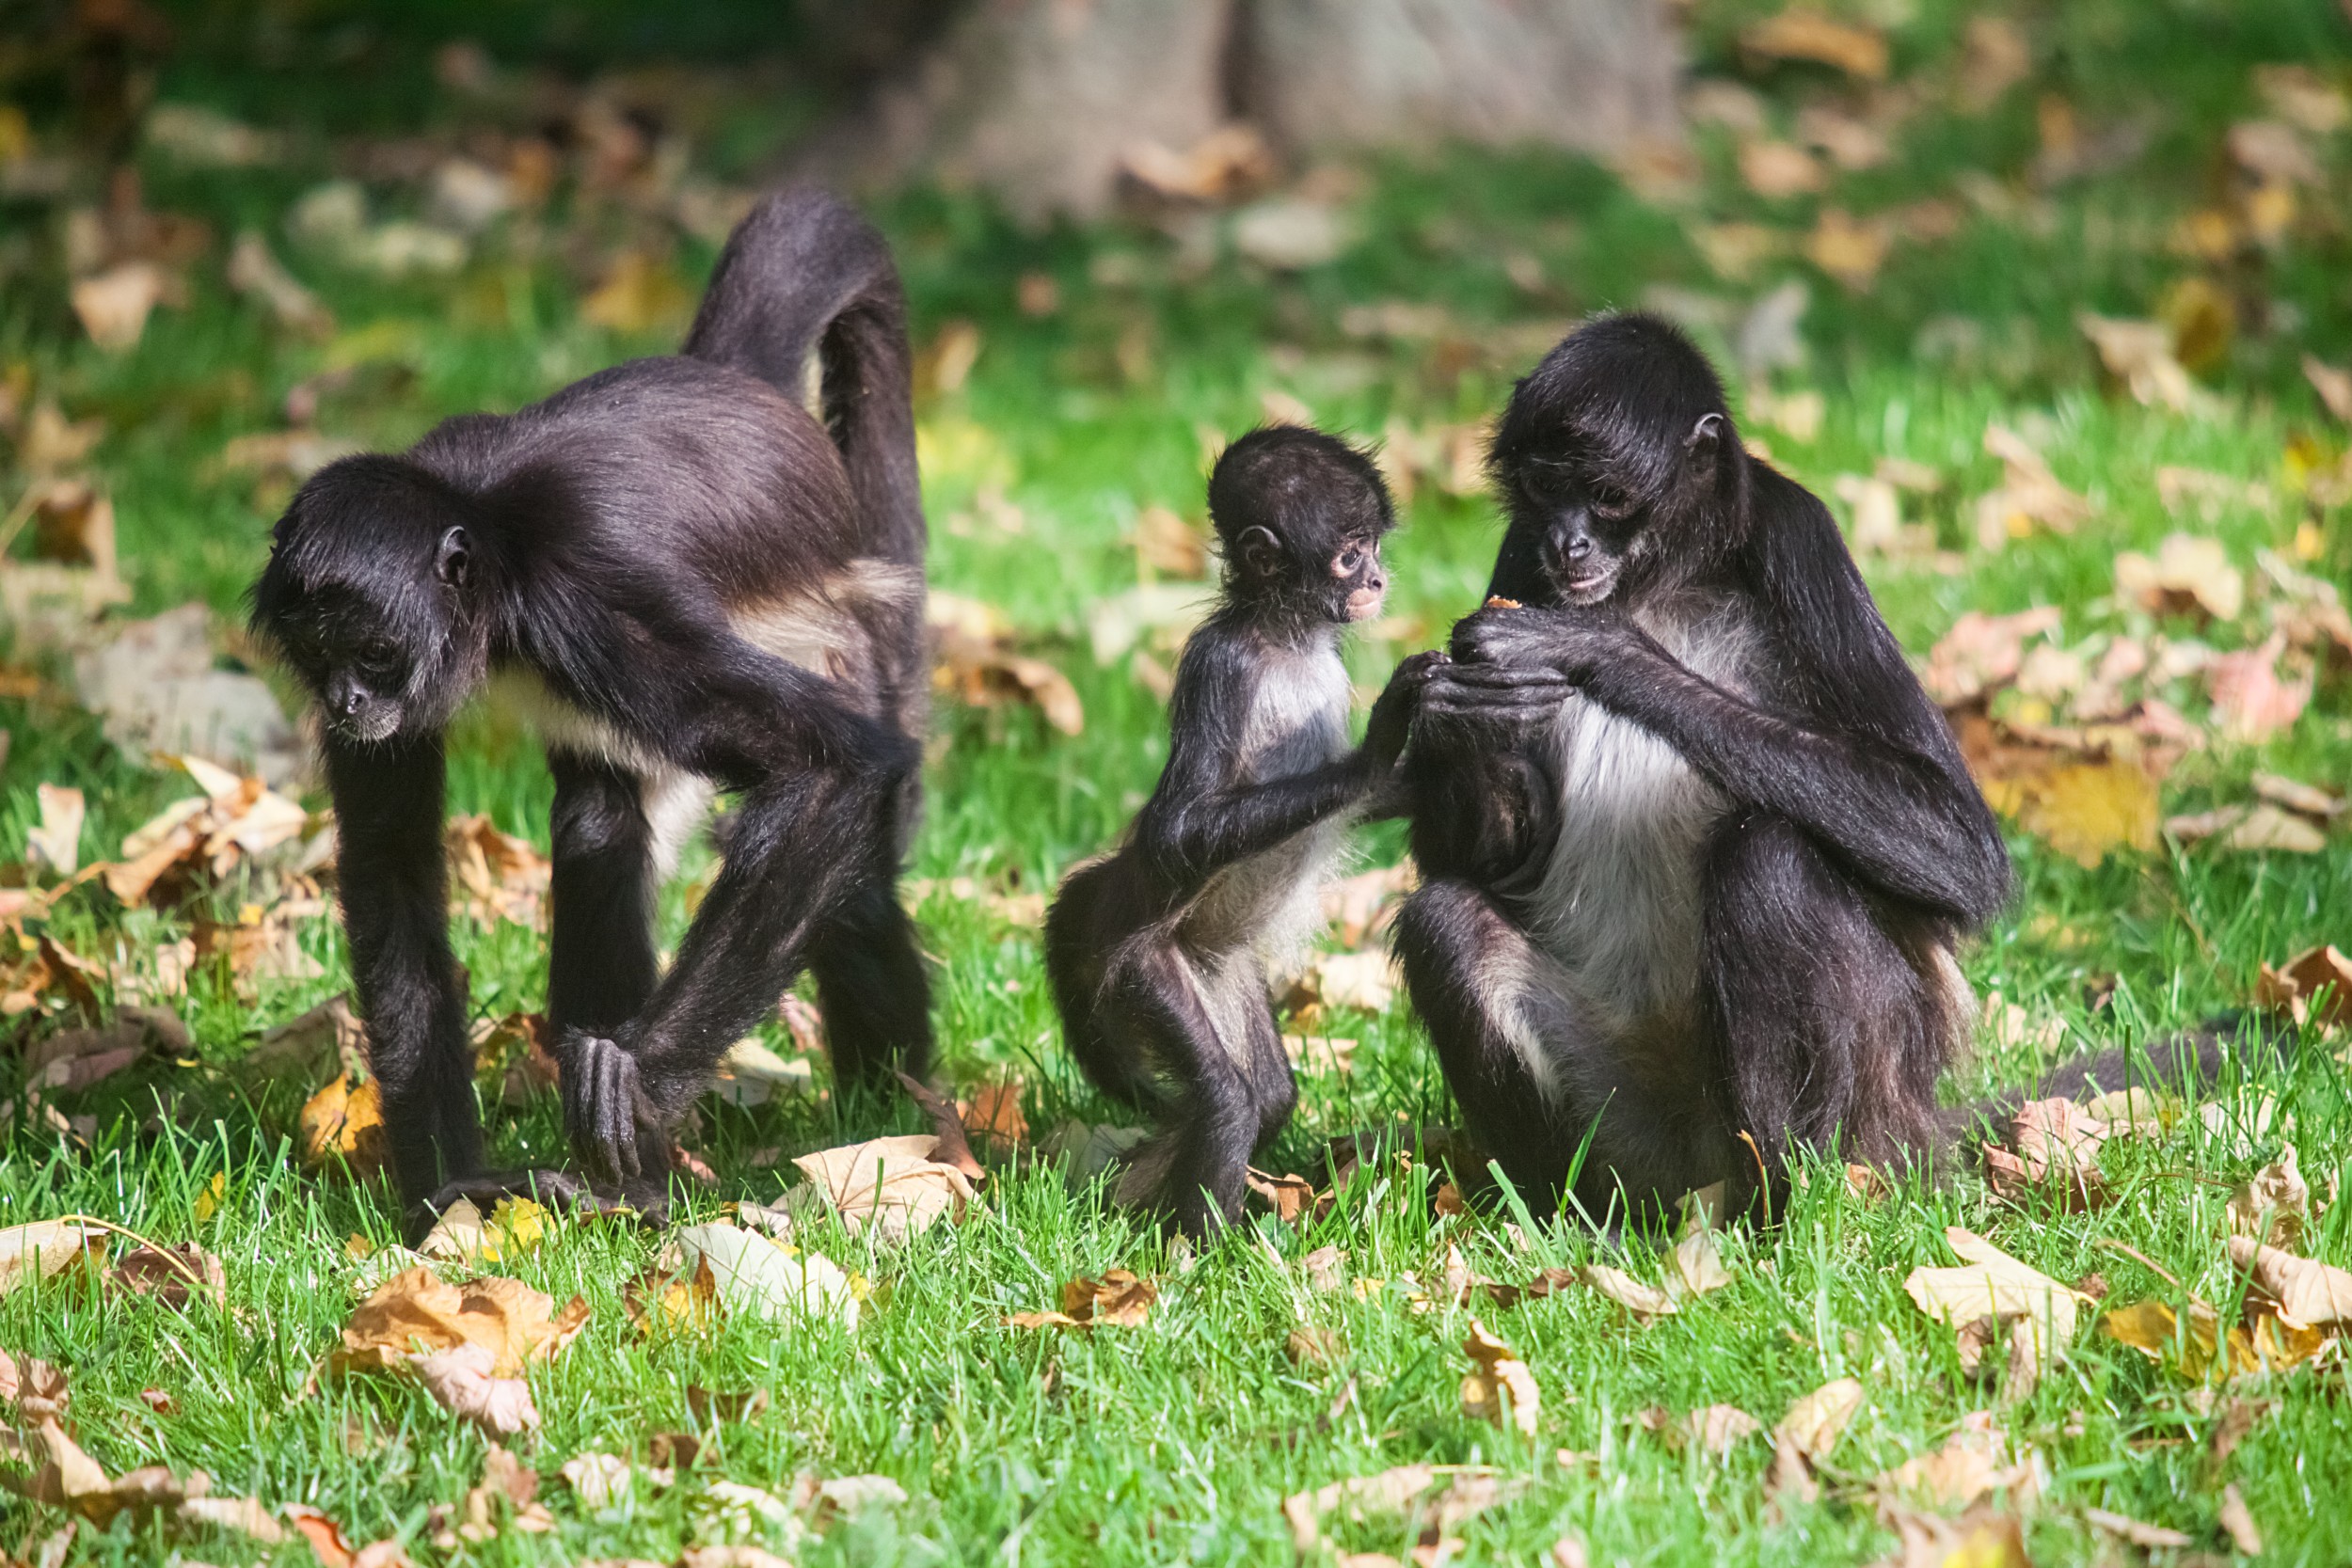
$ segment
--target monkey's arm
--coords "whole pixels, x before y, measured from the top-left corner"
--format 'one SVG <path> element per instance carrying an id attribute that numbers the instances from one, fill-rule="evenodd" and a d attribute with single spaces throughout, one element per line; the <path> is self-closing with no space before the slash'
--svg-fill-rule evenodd
<path id="1" fill-rule="evenodd" d="M 1236 736 L 1249 701 L 1249 675 L 1242 657 L 1213 646 L 1187 659 L 1184 685 L 1170 719 L 1176 738 L 1161 785 L 1137 820 L 1136 842 L 1154 867 L 1174 885 L 1192 886 L 1223 866 L 1262 852 L 1317 822 L 1366 800 L 1387 798 L 1423 688 L 1442 654 L 1415 655 L 1402 663 L 1375 705 L 1364 743 L 1347 754 L 1306 772 L 1253 784 L 1235 781 Z"/>
<path id="2" fill-rule="evenodd" d="M 445 857 L 441 841 L 445 759 L 439 736 L 357 747 L 328 734 L 324 752 L 337 818 L 339 895 L 394 1169 L 404 1199 L 416 1202 L 450 1180 L 476 1175 L 483 1165 L 482 1140 L 473 1094 L 463 978 L 448 943 Z"/>
<path id="3" fill-rule="evenodd" d="M 1687 669 L 1639 628 L 1622 618 L 1553 611 L 1488 611 L 1466 623 L 1468 650 L 1490 663 L 1493 700 L 1505 705 L 1555 697 L 1557 682 L 1661 736 L 1727 796 L 1788 818 L 1813 835 L 1862 879 L 1884 892 L 1972 925 L 1991 917 L 2008 892 L 2007 858 L 1989 813 L 1972 787 L 1930 758 L 1871 736 L 1811 728 L 1732 695 Z"/>

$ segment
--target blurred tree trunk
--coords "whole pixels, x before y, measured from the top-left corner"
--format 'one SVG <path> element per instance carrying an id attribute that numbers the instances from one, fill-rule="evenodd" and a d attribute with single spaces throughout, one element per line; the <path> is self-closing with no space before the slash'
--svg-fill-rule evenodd
<path id="1" fill-rule="evenodd" d="M 1677 43 L 1662 0 L 973 0 L 939 36 L 808 150 L 813 172 L 855 183 L 891 182 L 913 175 L 992 190 L 1024 221 L 1100 215 L 1115 198 L 1123 154 L 1145 142 L 1181 152 L 1233 119 L 1249 120 L 1288 155 L 1460 139 L 1490 145 L 1538 144 L 1605 154 L 1677 133 Z"/>

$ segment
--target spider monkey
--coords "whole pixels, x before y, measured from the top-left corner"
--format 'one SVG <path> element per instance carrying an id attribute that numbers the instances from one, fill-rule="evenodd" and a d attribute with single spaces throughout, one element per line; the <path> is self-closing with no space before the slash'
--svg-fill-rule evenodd
<path id="1" fill-rule="evenodd" d="M 1965 1043 L 1976 1010 L 1953 947 L 2002 907 L 2011 877 L 2004 843 L 1944 721 L 1910 672 L 1820 501 L 1742 447 L 1708 360 L 1665 322 L 1635 313 L 1598 320 L 1567 337 L 1515 389 L 1498 431 L 1490 469 L 1509 519 L 1485 608 L 1456 626 L 1452 662 L 1433 669 L 1406 761 L 1414 797 L 1412 844 L 1425 881 L 1401 912 L 1394 938 L 1409 990 L 1470 1127 L 1521 1188 L 1573 1195 L 1595 1216 L 1622 1197 L 1640 1211 L 1717 1180 L 1768 1205 L 1792 1147 L 1808 1144 L 1875 1163 L 1933 1148 L 1957 1133 L 1934 1097 L 1939 1073 Z"/>
<path id="2" fill-rule="evenodd" d="M 1283 1129 L 1296 1093 L 1269 1003 L 1266 966 L 1303 940 L 1318 915 L 1317 888 L 1340 851 L 1347 821 L 1368 808 L 1389 810 L 1416 698 L 1440 654 L 1408 658 L 1375 703 L 1362 746 L 1346 745 L 1350 688 L 1339 653 L 1342 628 L 1377 614 L 1388 586 L 1379 544 L 1394 524 L 1391 497 L 1367 456 L 1328 434 L 1290 426 L 1251 431 L 1226 450 L 1211 474 L 1208 503 L 1225 563 L 1221 601 L 1185 646 L 1171 696 L 1169 761 L 1125 846 L 1070 873 L 1046 918 L 1045 959 L 1068 1043 L 1083 1070 L 1108 1095 L 1152 1112 L 1163 1128 L 1136 1155 L 1119 1185 L 1120 1199 L 1163 1209 L 1190 1235 L 1239 1217 L 1249 1155 Z"/>
<path id="3" fill-rule="evenodd" d="M 339 894 L 400 1190 L 417 1225 L 459 1196 L 530 1188 L 559 1200 L 613 1188 L 649 1218 L 665 1208 L 670 1130 L 706 1086 L 718 1055 L 769 1008 L 804 963 L 817 975 L 837 1071 L 847 1083 L 881 1085 L 895 1067 L 920 1074 L 930 1046 L 926 976 L 893 887 L 919 799 L 919 744 L 928 701 L 922 613 L 925 531 L 916 482 L 903 297 L 883 239 L 835 198 L 805 189 L 770 197 L 730 236 L 681 355 L 623 363 L 516 413 L 449 419 L 403 455 L 355 455 L 321 469 L 292 499 L 252 595 L 253 625 L 313 694 L 340 834 Z M 495 686 L 536 719 L 555 781 L 549 993 L 568 1137 L 592 1187 L 561 1171 L 486 1172 L 471 1083 L 464 981 L 448 945 L 442 838 L 445 724 L 469 694 Z M 666 975 L 658 975 L 651 933 L 656 888 L 717 788 L 737 795 L 723 864 Z M 820 364 L 821 419 L 803 405 L 803 372 L 813 352 Z"/>

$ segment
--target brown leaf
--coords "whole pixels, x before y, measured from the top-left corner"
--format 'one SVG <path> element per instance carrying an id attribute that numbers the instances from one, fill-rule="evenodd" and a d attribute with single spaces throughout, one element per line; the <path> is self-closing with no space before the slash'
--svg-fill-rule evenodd
<path id="1" fill-rule="evenodd" d="M 1405 896 L 1419 887 L 1418 869 L 1409 859 L 1396 865 L 1360 873 L 1325 884 L 1319 896 L 1323 917 L 1335 927 L 1335 934 L 1343 950 L 1357 951 L 1385 928 Z"/>
<path id="2" fill-rule="evenodd" d="M 2086 310 L 2076 314 L 2077 327 L 2091 343 L 2107 375 L 2124 387 L 2137 403 L 2185 411 L 2195 400 L 2195 388 L 2188 372 L 2176 356 L 2174 330 L 2163 322 L 2109 318 Z"/>
<path id="3" fill-rule="evenodd" d="M 289 1523 L 303 1537 L 323 1568 L 355 1568 L 358 1557 L 345 1538 L 338 1522 L 311 1506 L 301 1504 L 289 1504 L 284 1511 Z"/>
<path id="4" fill-rule="evenodd" d="M 1876 29 L 1839 21 L 1807 6 L 1793 6 L 1775 16 L 1748 25 L 1740 35 L 1740 49 L 1750 56 L 1769 60 L 1804 61 L 1824 65 L 1866 80 L 1878 81 L 1885 77 L 1890 58 L 1884 35 Z"/>
<path id="5" fill-rule="evenodd" d="M 982 1083 L 975 1087 L 969 1099 L 959 1101 L 957 1108 L 962 1130 L 991 1145 L 997 1152 L 1009 1155 L 1028 1140 L 1028 1125 L 1022 1104 L 1025 1086 L 1019 1078 Z"/>
<path id="6" fill-rule="evenodd" d="M 1883 1501 L 1879 1512 L 1886 1523 L 1896 1529 L 1902 1544 L 1902 1557 L 1889 1560 L 1882 1568 L 2033 1568 L 2025 1547 L 2020 1524 L 2014 1516 L 1988 1507 L 1971 1508 L 1956 1521 Z"/>
<path id="7" fill-rule="evenodd" d="M 2284 633 L 2275 633 L 2261 646 L 2220 656 L 2205 668 L 2205 680 L 2217 727 L 2227 737 L 2257 745 L 2289 728 L 2299 719 L 2312 695 L 2314 673 L 2308 668 L 2293 679 L 2281 679 L 2278 660 L 2286 646 Z"/>
<path id="8" fill-rule="evenodd" d="M 770 1407 L 771 1398 L 768 1389 L 757 1387 L 739 1390 L 713 1391 L 697 1385 L 690 1385 L 686 1391 L 688 1408 L 697 1421 L 706 1425 L 721 1422 L 739 1422 L 752 1420 Z"/>
<path id="9" fill-rule="evenodd" d="M 170 276 L 151 261 L 126 261 L 103 273 L 78 279 L 71 287 L 71 305 L 94 344 L 112 353 L 128 350 L 138 343 L 151 309 L 178 292 Z"/>
<path id="10" fill-rule="evenodd" d="M 2191 615 L 2203 620 L 2233 621 L 2242 612 L 2246 602 L 2246 576 L 2231 562 L 2220 541 L 2208 537 L 2177 532 L 2166 536 L 2153 558 L 2136 551 L 2120 552 L 2114 562 L 2114 578 L 2118 594 L 2156 615 Z"/>
<path id="11" fill-rule="evenodd" d="M 1633 1313 L 1638 1321 L 1646 1322 L 1661 1316 L 1675 1314 L 1678 1309 L 1673 1298 L 1663 1291 L 1636 1280 L 1622 1271 L 1609 1265 L 1590 1264 L 1579 1266 L 1574 1272 L 1576 1279 Z"/>
<path id="12" fill-rule="evenodd" d="M 2316 1260 L 2305 1259 L 2249 1237 L 2232 1237 L 2227 1243 L 2233 1264 L 2250 1276 L 2252 1283 L 2277 1302 L 2280 1313 L 2298 1324 L 2335 1329 L 2352 1323 L 2352 1273 Z"/>
<path id="13" fill-rule="evenodd" d="M 97 1261 L 105 1246 L 105 1231 L 71 1218 L 25 1223 L 0 1230 L 0 1295 L 37 1279 L 47 1279 Z"/>
<path id="14" fill-rule="evenodd" d="M 2307 353 L 2301 360 L 2302 371 L 2330 414 L 2342 422 L 2352 425 L 2352 372 L 2328 364 Z"/>
<path id="15" fill-rule="evenodd" d="M 1540 1409 L 1540 1391 L 1529 1369 L 1506 1344 L 1497 1338 L 1473 1316 L 1463 1348 L 1480 1370 L 1462 1381 L 1462 1402 L 1465 1414 L 1516 1430 L 1529 1440 L 1535 1436 Z"/>
<path id="16" fill-rule="evenodd" d="M 1344 1343 L 1338 1331 L 1327 1327 L 1308 1326 L 1291 1330 L 1285 1339 L 1285 1354 L 1294 1365 L 1303 1368 L 1319 1368 L 1331 1366 L 1343 1354 Z"/>
<path id="17" fill-rule="evenodd" d="M 2010 615 L 1994 616 L 1974 610 L 1964 613 L 1931 650 L 1922 680 L 1932 699 L 1949 709 L 1976 702 L 1994 689 L 2016 679 L 2022 666 L 2026 642 L 2058 630 L 2062 614 L 2058 608 L 2045 606 Z"/>
<path id="18" fill-rule="evenodd" d="M 2083 1516 L 2093 1526 L 2134 1546 L 2145 1549 L 2185 1548 L 2195 1544 L 2193 1538 L 2181 1531 L 2142 1522 L 2124 1515 L 2095 1508 L 2085 1508 Z"/>
<path id="19" fill-rule="evenodd" d="M 930 1156 L 933 1162 L 950 1165 L 975 1182 L 985 1180 L 987 1173 L 971 1149 L 964 1122 L 957 1105 L 933 1089 L 903 1072 L 895 1074 L 931 1122 L 937 1142 Z"/>
<path id="20" fill-rule="evenodd" d="M 560 1465 L 559 1475 L 585 1509 L 596 1513 L 613 1504 L 628 1487 L 635 1472 L 629 1462 L 616 1455 L 594 1450 L 582 1452 Z"/>
<path id="21" fill-rule="evenodd" d="M 225 1304 L 226 1276 L 220 1259 L 192 1242 L 170 1247 L 138 1245 L 113 1264 L 106 1276 L 108 1285 L 132 1294 L 152 1297 L 174 1308 L 183 1308 L 199 1293 L 217 1307 Z"/>
<path id="22" fill-rule="evenodd" d="M 1327 1293 L 1337 1291 L 1345 1284 L 1346 1252 L 1335 1245 L 1325 1245 L 1309 1252 L 1301 1261 L 1309 1289 L 1318 1293 Z"/>
<path id="23" fill-rule="evenodd" d="M 1958 1331 L 1984 1317 L 2028 1323 L 2035 1363 L 2045 1370 L 2058 1350 L 2073 1340 L 2076 1319 L 2076 1298 L 2065 1286 L 2004 1253 L 1970 1231 L 1952 1226 L 1945 1230 L 1947 1243 L 1965 1261 L 1963 1267 L 1916 1267 L 1905 1280 L 1905 1289 L 1923 1313 Z"/>
<path id="24" fill-rule="evenodd" d="M 2002 461 L 2005 478 L 2001 486 L 1979 499 L 1976 516 L 1979 546 L 1996 551 L 2011 540 L 2029 537 L 2037 527 L 2060 534 L 2072 534 L 2093 512 L 2088 499 L 2058 482 L 2042 455 L 2016 432 L 1996 423 L 1988 425 L 1982 440 L 1985 451 Z"/>
<path id="25" fill-rule="evenodd" d="M 337 1077 L 310 1098 L 300 1113 L 300 1136 L 303 1161 L 307 1168 L 317 1169 L 340 1158 L 355 1180 L 363 1180 L 383 1169 L 389 1156 L 377 1084 L 372 1078 L 356 1085 L 347 1077 Z"/>
<path id="26" fill-rule="evenodd" d="M 1207 577 L 1210 558 L 1206 532 L 1163 506 L 1146 507 L 1136 517 L 1132 536 L 1137 560 L 1144 568 L 1182 579 L 1199 579 Z"/>
<path id="27" fill-rule="evenodd" d="M 1763 1431 L 1760 1422 L 1735 1405 L 1714 1404 L 1692 1412 L 1685 1426 L 1691 1440 L 1702 1449 L 1720 1459 L 1725 1458 L 1737 1444 Z"/>
<path id="28" fill-rule="evenodd" d="M 2273 1011 L 2289 1015 L 2297 1024 L 2313 1023 L 2324 1029 L 2352 1024 L 2352 960 L 2332 944 L 2307 949 L 2277 971 L 2266 963 L 2262 966 L 2255 993 L 2258 1004 Z M 2328 993 L 2325 1003 L 2315 1006 L 2323 990 Z"/>
<path id="29" fill-rule="evenodd" d="M 2175 816 L 2165 818 L 2162 829 L 2168 836 L 2185 845 L 2212 841 L 2232 851 L 2316 854 L 2326 849 L 2328 838 L 2324 829 L 2302 816 L 2286 812 L 2265 801 L 2252 805 L 2233 805 L 2204 813 Z"/>
<path id="30" fill-rule="evenodd" d="M 549 1360 L 570 1343 L 590 1314 L 586 1301 L 577 1296 L 558 1313 L 551 1298 L 512 1278 L 486 1275 L 461 1286 L 447 1285 L 427 1269 L 412 1268 L 385 1282 L 358 1307 L 342 1332 L 340 1348 L 328 1355 L 327 1370 L 339 1376 L 356 1370 L 400 1370 L 412 1351 L 440 1351 L 472 1343 L 491 1356 L 483 1375 L 511 1379 L 529 1362 Z"/>
<path id="31" fill-rule="evenodd" d="M 1964 1508 L 1995 1490 L 2018 1491 L 2033 1485 L 2034 1468 L 2029 1462 L 2013 1461 L 1989 1412 L 1976 1412 L 1964 1417 L 1959 1429 L 1940 1448 L 1877 1477 L 1871 1486 L 1880 1493 L 1898 1497 L 1911 1497 L 1941 1508 Z"/>
<path id="32" fill-rule="evenodd" d="M 2232 1235 L 2252 1238 L 2267 1246 L 2292 1252 L 2300 1247 L 2311 1216 L 2311 1190 L 2296 1167 L 2296 1151 L 2292 1144 L 2283 1147 L 2278 1159 L 2261 1169 L 2235 1189 L 2226 1210 Z"/>
<path id="33" fill-rule="evenodd" d="M 40 820 L 25 832 L 28 862 L 45 866 L 61 876 L 72 876 L 79 865 L 79 845 L 85 815 L 85 800 L 81 790 L 42 783 L 36 787 L 36 801 Z"/>
<path id="34" fill-rule="evenodd" d="M 970 1180 L 957 1164 L 933 1159 L 942 1142 L 937 1133 L 881 1138 L 800 1156 L 792 1163 L 808 1177 L 813 1196 L 839 1213 L 851 1235 L 859 1234 L 871 1224 L 886 1241 L 897 1241 L 919 1231 L 943 1216 L 960 1218 L 976 1195 Z M 942 1112 L 961 1141 L 961 1126 L 942 1101 Z M 962 1158 L 972 1159 L 966 1147 Z"/>
<path id="35" fill-rule="evenodd" d="M 2233 1482 L 2224 1487 L 2219 1510 L 2218 1522 L 2237 1551 L 2249 1557 L 2261 1557 L 2265 1549 L 2264 1537 L 2237 1488 Z"/>
<path id="36" fill-rule="evenodd" d="M 468 1342 L 428 1354 L 407 1356 L 406 1361 L 421 1384 L 437 1402 L 496 1438 L 539 1428 L 540 1420 L 528 1386 L 521 1378 L 492 1375 L 499 1356 L 485 1345 Z"/>
<path id="37" fill-rule="evenodd" d="M 1123 1269 L 1113 1269 L 1099 1279 L 1082 1276 L 1066 1283 L 1062 1289 L 1062 1309 L 1054 1312 L 1015 1314 L 1004 1320 L 1008 1326 L 1030 1328 L 1055 1327 L 1140 1326 L 1146 1320 L 1158 1293 L 1158 1285 Z"/>
<path id="38" fill-rule="evenodd" d="M 529 841 L 500 831 L 486 815 L 454 816 L 445 825 L 444 839 L 454 893 L 451 909 L 486 927 L 502 920 L 535 929 L 544 924 L 545 901 L 551 883 L 551 865 Z"/>
<path id="39" fill-rule="evenodd" d="M 1883 218 L 1856 220 L 1840 208 L 1824 209 L 1814 230 L 1802 243 L 1804 257 L 1851 292 L 1860 293 L 1870 288 L 1888 253 L 1894 237 L 1891 226 Z"/>
<path id="40" fill-rule="evenodd" d="M 1321 1525 L 1326 1516 L 1338 1513 L 1348 1521 L 1361 1525 L 1373 1517 L 1404 1517 L 1422 1544 L 1435 1547 L 1450 1529 L 1516 1497 L 1526 1483 L 1502 1481 L 1491 1469 L 1416 1464 L 1396 1467 L 1370 1476 L 1346 1479 L 1285 1497 L 1281 1508 L 1292 1532 L 1294 1547 L 1303 1557 L 1313 1552 L 1322 1539 Z M 1433 1498 L 1428 1495 L 1450 1475 L 1446 1489 Z"/>
<path id="41" fill-rule="evenodd" d="M 1745 140 L 1739 149 L 1738 161 L 1742 181 L 1752 192 L 1768 199 L 1785 199 L 1791 197 L 1825 190 L 1829 176 L 1819 159 L 1791 142 L 1774 139 Z"/>
<path id="42" fill-rule="evenodd" d="M 1278 171 L 1275 156 L 1258 129 L 1239 120 L 1216 129 L 1183 153 L 1148 139 L 1130 145 L 1119 157 L 1121 177 L 1162 201 L 1218 205 L 1245 198 L 1271 184 Z"/>
<path id="43" fill-rule="evenodd" d="M 1863 1384 L 1851 1377 L 1834 1380 L 1793 1402 L 1774 1429 L 1774 1440 L 1811 1461 L 1823 1460 L 1833 1450 L 1847 1426 L 1867 1400 Z"/>

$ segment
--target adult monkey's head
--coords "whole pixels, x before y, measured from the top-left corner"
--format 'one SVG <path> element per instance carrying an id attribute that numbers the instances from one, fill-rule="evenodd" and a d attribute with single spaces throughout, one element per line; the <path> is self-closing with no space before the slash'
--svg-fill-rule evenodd
<path id="1" fill-rule="evenodd" d="M 1638 313 L 1601 318 L 1570 334 L 1518 386 L 1503 416 L 1488 464 L 1515 530 L 1532 539 L 1542 572 L 1565 606 L 1589 606 L 1624 599 L 1702 574 L 1740 546 L 1747 525 L 1745 457 L 1726 409 L 1721 383 L 1706 358 L 1677 329 L 1659 318 Z"/>
<path id="2" fill-rule="evenodd" d="M 1394 527 L 1392 501 L 1372 459 L 1338 437 L 1305 427 L 1275 426 L 1252 431 L 1235 440 L 1216 461 L 1208 486 L 1209 509 L 1225 561 L 1228 596 L 1271 621 L 1304 626 L 1365 621 L 1379 613 L 1389 581 L 1380 556 L 1380 541 Z"/>
<path id="3" fill-rule="evenodd" d="M 404 457 L 368 455 L 343 459 L 319 471 L 299 490 L 274 530 L 271 556 L 252 593 L 252 629 L 278 652 L 309 687 L 329 731 L 344 741 L 371 743 L 433 731 L 444 724 L 481 674 L 486 661 L 488 617 L 479 610 L 484 564 L 460 495 Z"/>

